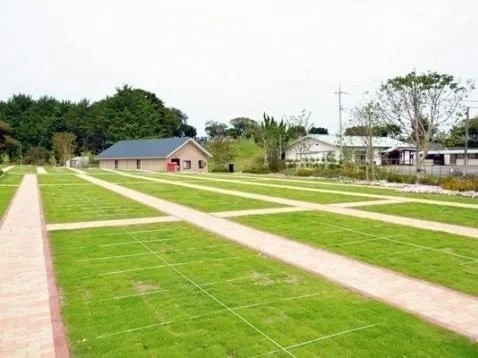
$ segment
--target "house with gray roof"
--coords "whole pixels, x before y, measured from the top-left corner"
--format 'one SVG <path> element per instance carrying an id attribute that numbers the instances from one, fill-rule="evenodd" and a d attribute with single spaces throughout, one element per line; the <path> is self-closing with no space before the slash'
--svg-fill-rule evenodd
<path id="1" fill-rule="evenodd" d="M 212 155 L 193 139 L 188 137 L 174 137 L 172 138 L 150 139 L 124 140 L 116 143 L 95 157 L 100 162 L 100 168 L 109 169 L 132 170 L 167 171 L 200 172 L 207 171 L 208 160 Z"/>
<path id="2" fill-rule="evenodd" d="M 344 152 L 351 156 L 352 161 L 363 164 L 366 160 L 366 150 L 368 141 L 368 137 L 356 136 L 349 136 L 327 135 L 318 135 L 310 134 L 297 140 L 289 145 L 285 153 L 285 160 L 294 161 L 312 160 L 322 162 L 329 160 L 339 160 L 340 156 L 340 146 Z M 414 161 L 414 155 L 415 151 L 414 147 L 407 143 L 396 139 L 385 137 L 372 137 L 372 144 L 374 155 L 374 161 L 376 165 L 389 164 L 393 164 L 412 165 Z"/>

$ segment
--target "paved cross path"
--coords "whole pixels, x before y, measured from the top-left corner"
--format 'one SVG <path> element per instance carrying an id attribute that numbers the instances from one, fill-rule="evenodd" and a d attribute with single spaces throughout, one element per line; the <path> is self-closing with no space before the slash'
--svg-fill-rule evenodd
<path id="1" fill-rule="evenodd" d="M 468 295 L 371 265 L 317 248 L 313 247 L 221 218 L 181 205 L 158 198 L 86 175 L 78 175 L 83 179 L 183 220 L 233 241 L 310 272 L 318 274 L 336 283 L 409 312 L 413 313 L 427 320 L 478 341 L 478 299 Z"/>
<path id="2" fill-rule="evenodd" d="M 8 166 L 2 169 L 2 171 L 6 173 L 7 172 L 13 169 L 15 167 L 13 166 Z"/>
<path id="3" fill-rule="evenodd" d="M 118 219 L 98 221 L 74 222 L 66 223 L 48 224 L 46 226 L 47 231 L 70 230 L 73 230 L 89 228 L 110 227 L 124 226 L 145 224 L 149 224 L 171 222 L 176 222 L 181 220 L 179 218 L 171 216 L 160 216 L 158 217 L 135 218 L 129 219 Z M 295 207 L 281 207 L 279 208 L 273 208 L 226 211 L 209 213 L 212 215 L 225 218 L 228 217 L 236 217 L 252 215 L 267 215 L 272 214 L 305 211 L 309 211 L 306 209 Z"/>
<path id="4" fill-rule="evenodd" d="M 411 218 L 365 211 L 328 204 L 321 204 L 266 195 L 227 189 L 223 189 L 211 186 L 169 180 L 137 175 L 110 170 L 109 171 L 124 176 L 156 182 L 169 184 L 207 191 L 229 195 L 270 202 L 277 203 L 282 205 L 293 206 L 337 214 L 344 215 L 366 219 L 369 219 L 421 229 L 444 232 L 456 235 L 460 235 L 476 239 L 478 239 L 478 229 L 476 228 Z M 391 197 L 390 199 L 397 200 L 398 198 Z M 472 204 L 462 204 L 466 206 Z"/>
<path id="5" fill-rule="evenodd" d="M 42 220 L 42 213 L 36 175 L 32 174 L 26 174 L 4 218 L 0 231 L 0 357 L 67 357 L 68 355 L 59 313 L 59 308 L 49 255 L 49 250 Z"/>

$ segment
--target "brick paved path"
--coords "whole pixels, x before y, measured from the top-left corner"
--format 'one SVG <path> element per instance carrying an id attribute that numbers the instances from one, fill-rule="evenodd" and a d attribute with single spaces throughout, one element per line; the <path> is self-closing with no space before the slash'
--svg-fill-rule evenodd
<path id="1" fill-rule="evenodd" d="M 66 345 L 61 345 L 61 341 L 54 338 L 62 337 L 62 328 L 59 319 L 59 311 L 49 304 L 55 300 L 55 289 L 54 284 L 48 274 L 51 273 L 51 263 L 45 261 L 45 253 L 49 252 L 48 248 L 44 247 L 46 240 L 43 229 L 42 216 L 36 175 L 30 174 L 25 176 L 13 200 L 0 229 L 0 357 L 55 357 L 67 357 Z"/>
<path id="2" fill-rule="evenodd" d="M 284 205 L 293 206 L 332 213 L 374 220 L 417 228 L 443 232 L 470 237 L 475 239 L 478 238 L 478 229 L 464 226 L 449 224 L 385 214 L 363 211 L 351 208 L 343 207 L 339 207 L 335 205 L 328 205 L 302 201 L 283 198 L 234 190 L 213 187 L 177 181 L 168 180 L 136 175 L 115 171 L 110 171 L 124 176 L 157 182 L 164 183 L 207 191 L 264 201 L 276 203 Z M 389 197 L 395 200 L 400 198 Z M 466 206 L 472 204 L 462 204 Z M 462 203 L 453 203 L 457 205 Z"/>
<path id="3" fill-rule="evenodd" d="M 255 229 L 180 205 L 147 195 L 127 188 L 85 175 L 79 175 L 83 179 L 174 216 L 248 247 L 310 272 L 323 276 L 330 280 L 348 288 L 418 315 L 427 320 L 478 341 L 478 299 L 443 287 L 409 277 L 319 249 Z"/>

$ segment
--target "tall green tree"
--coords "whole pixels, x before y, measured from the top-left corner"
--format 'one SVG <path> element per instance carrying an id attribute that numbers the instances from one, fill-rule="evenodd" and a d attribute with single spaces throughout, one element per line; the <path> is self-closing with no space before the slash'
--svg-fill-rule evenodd
<path id="1" fill-rule="evenodd" d="M 255 132 L 254 137 L 256 143 L 263 148 L 264 156 L 264 166 L 272 171 L 279 171 L 281 166 L 282 153 L 290 137 L 289 127 L 287 123 L 283 118 L 281 121 L 276 120 L 275 118 L 264 113 L 262 122 L 260 123 Z"/>

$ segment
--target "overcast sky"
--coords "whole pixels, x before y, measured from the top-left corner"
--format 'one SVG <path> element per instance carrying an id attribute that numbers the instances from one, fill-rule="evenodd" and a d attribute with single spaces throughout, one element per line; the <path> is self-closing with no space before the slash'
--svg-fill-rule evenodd
<path id="1" fill-rule="evenodd" d="M 349 95 L 344 95 L 345 117 L 365 91 L 373 91 L 385 79 L 414 70 L 420 71 L 433 70 L 450 73 L 462 79 L 478 79 L 478 0 L 371 0 L 367 1 L 277 0 L 150 0 L 0 0 L 0 99 L 6 100 L 14 93 L 26 93 L 37 97 L 48 94 L 61 99 L 78 100 L 84 98 L 96 100 L 113 93 L 116 87 L 125 83 L 154 92 L 170 106 L 181 108 L 189 117 L 189 121 L 202 135 L 206 120 L 227 121 L 240 115 L 260 119 L 264 111 L 277 117 L 297 113 L 302 109 L 311 110 L 314 123 L 335 132 L 338 126 L 337 97 L 333 94 L 340 82 Z"/>

